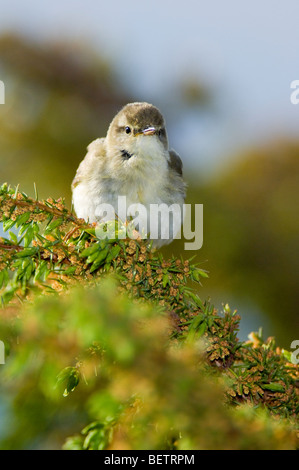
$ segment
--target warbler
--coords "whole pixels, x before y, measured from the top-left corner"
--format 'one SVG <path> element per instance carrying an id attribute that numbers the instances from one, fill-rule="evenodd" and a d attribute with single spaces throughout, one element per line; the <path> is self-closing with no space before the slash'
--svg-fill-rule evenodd
<path id="1" fill-rule="evenodd" d="M 183 179 L 182 161 L 179 155 L 173 150 L 169 150 L 167 133 L 163 116 L 157 107 L 146 102 L 134 102 L 126 105 L 116 114 L 109 127 L 106 137 L 94 140 L 87 148 L 87 154 L 79 166 L 72 184 L 73 200 L 74 209 L 78 217 L 84 219 L 90 223 L 100 222 L 103 214 L 101 207 L 111 205 L 114 209 L 117 217 L 120 197 L 126 198 L 126 206 L 131 209 L 143 207 L 143 222 L 138 218 L 137 230 L 145 229 L 148 238 L 154 240 L 154 245 L 158 247 L 171 242 L 180 230 L 183 219 L 183 208 L 186 192 L 186 184 Z M 160 218 L 153 230 L 151 212 L 153 208 L 160 210 Z M 167 213 L 173 215 L 170 223 L 165 220 Z M 167 229 L 163 231 L 163 223 Z"/>

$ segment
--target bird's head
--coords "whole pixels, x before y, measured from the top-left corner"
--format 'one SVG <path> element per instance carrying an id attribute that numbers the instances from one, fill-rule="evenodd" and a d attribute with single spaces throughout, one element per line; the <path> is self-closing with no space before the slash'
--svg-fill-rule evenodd
<path id="1" fill-rule="evenodd" d="M 162 160 L 166 161 L 166 155 L 168 148 L 168 142 L 164 119 L 159 110 L 154 105 L 143 102 L 141 103 L 131 103 L 122 108 L 120 112 L 115 117 L 111 123 L 107 135 L 107 152 L 108 156 L 112 161 L 114 166 L 129 167 L 141 167 L 148 164 L 155 164 Z"/>

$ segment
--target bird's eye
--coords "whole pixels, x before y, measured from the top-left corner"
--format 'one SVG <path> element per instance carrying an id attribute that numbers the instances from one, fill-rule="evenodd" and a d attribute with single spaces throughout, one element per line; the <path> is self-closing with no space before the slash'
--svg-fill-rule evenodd
<path id="1" fill-rule="evenodd" d="M 131 132 L 131 128 L 127 126 L 126 125 L 125 130 L 126 134 L 130 134 Z"/>

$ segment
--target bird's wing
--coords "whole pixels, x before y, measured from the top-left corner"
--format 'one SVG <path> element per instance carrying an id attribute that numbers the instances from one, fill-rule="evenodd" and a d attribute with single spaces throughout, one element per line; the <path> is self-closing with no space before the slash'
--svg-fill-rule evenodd
<path id="1" fill-rule="evenodd" d="M 75 176 L 72 182 L 72 189 L 73 189 L 84 180 L 89 179 L 97 168 L 103 164 L 103 158 L 106 154 L 105 145 L 105 138 L 98 138 L 89 144 L 87 148 L 87 153 L 85 157 L 81 162 L 78 168 Z"/>
<path id="2" fill-rule="evenodd" d="M 168 164 L 169 168 L 175 171 L 178 175 L 182 176 L 183 172 L 183 166 L 182 161 L 180 157 L 174 150 L 170 150 L 169 153 L 169 157 Z"/>

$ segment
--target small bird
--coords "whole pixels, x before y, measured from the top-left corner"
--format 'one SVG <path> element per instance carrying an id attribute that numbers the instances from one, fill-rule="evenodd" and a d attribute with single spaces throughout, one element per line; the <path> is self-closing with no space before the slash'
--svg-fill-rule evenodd
<path id="1" fill-rule="evenodd" d="M 91 223 L 100 221 L 98 209 L 102 203 L 112 205 L 117 215 L 119 196 L 125 196 L 127 206 L 142 204 L 148 212 L 146 228 L 149 228 L 151 204 L 160 205 L 165 204 L 169 207 L 175 204 L 181 211 L 181 216 L 178 223 L 171 225 L 169 232 L 169 237 L 163 237 L 163 230 L 159 230 L 159 234 L 155 236 L 154 246 L 159 247 L 172 241 L 176 234 L 180 230 L 183 218 L 183 208 L 186 190 L 186 185 L 182 176 L 182 160 L 175 151 L 168 148 L 168 139 L 164 119 L 160 111 L 154 105 L 144 102 L 135 102 L 128 104 L 121 109 L 111 122 L 106 137 L 94 140 L 87 148 L 87 154 L 79 166 L 72 184 L 73 198 L 73 205 L 77 216 Z"/>

